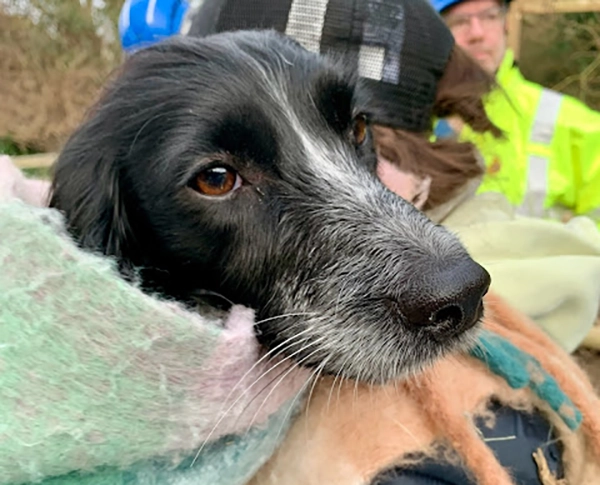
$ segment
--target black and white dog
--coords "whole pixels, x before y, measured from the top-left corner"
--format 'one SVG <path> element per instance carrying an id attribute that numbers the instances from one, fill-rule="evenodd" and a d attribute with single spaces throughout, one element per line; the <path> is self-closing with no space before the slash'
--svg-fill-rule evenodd
<path id="1" fill-rule="evenodd" d="M 135 275 L 145 289 L 191 304 L 200 296 L 214 294 L 257 310 L 257 336 L 268 349 L 279 345 L 282 352 L 307 366 L 319 365 L 327 372 L 370 382 L 383 382 L 400 376 L 471 340 L 473 331 L 482 314 L 482 298 L 490 284 L 487 272 L 472 260 L 456 238 L 443 228 L 435 225 L 412 206 L 387 190 L 375 176 L 375 158 L 367 121 L 356 107 L 357 81 L 333 61 L 308 52 L 293 41 L 273 32 L 236 32 L 200 39 L 173 39 L 141 51 L 129 58 L 89 117 L 68 141 L 57 162 L 51 205 L 65 212 L 71 231 L 83 247 L 115 257 L 126 274 Z"/>

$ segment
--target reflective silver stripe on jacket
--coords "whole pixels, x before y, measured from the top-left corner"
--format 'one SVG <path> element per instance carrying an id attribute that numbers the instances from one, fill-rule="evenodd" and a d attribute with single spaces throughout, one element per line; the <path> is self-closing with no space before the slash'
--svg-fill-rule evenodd
<path id="1" fill-rule="evenodd" d="M 548 171 L 549 159 L 536 155 L 529 155 L 528 160 L 527 187 L 524 199 L 519 210 L 520 214 L 540 217 L 544 216 L 544 204 L 548 189 Z M 550 145 L 554 135 L 556 124 L 560 110 L 563 95 L 558 92 L 543 88 L 532 127 L 530 137 L 530 143 Z"/>

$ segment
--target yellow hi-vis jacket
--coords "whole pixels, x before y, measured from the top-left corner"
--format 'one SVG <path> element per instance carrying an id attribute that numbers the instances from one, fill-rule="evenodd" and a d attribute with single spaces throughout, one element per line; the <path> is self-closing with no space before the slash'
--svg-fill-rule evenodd
<path id="1" fill-rule="evenodd" d="M 460 138 L 474 143 L 481 152 L 486 162 L 486 172 L 479 192 L 491 191 L 501 192 L 525 215 L 541 217 L 563 218 L 566 213 L 574 215 L 588 215 L 598 222 L 600 218 L 600 113 L 589 108 L 577 100 L 525 80 L 515 64 L 512 52 L 508 51 L 497 74 L 497 81 L 500 87 L 489 95 L 485 102 L 486 111 L 491 120 L 505 133 L 505 138 L 499 140 L 488 134 L 477 134 L 465 125 L 461 131 Z"/>

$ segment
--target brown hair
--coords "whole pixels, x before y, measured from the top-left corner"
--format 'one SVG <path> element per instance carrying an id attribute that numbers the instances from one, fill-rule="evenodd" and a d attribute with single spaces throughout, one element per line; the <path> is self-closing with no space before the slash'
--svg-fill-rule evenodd
<path id="1" fill-rule="evenodd" d="M 425 132 L 417 133 L 381 125 L 374 125 L 373 132 L 378 155 L 399 166 L 403 171 L 412 173 L 420 177 L 431 177 L 431 186 L 429 196 L 423 210 L 430 210 L 453 198 L 468 181 L 483 174 L 483 168 L 479 162 L 473 145 L 452 139 L 430 141 L 432 126 Z M 477 132 L 490 132 L 495 136 L 501 136 L 501 132 L 489 119 L 484 109 L 483 100 L 484 96 L 495 87 L 494 79 L 487 73 L 459 47 L 455 46 L 450 56 L 444 73 L 439 81 L 432 114 L 437 117 L 457 117 Z"/>
<path id="2" fill-rule="evenodd" d="M 433 115 L 439 117 L 458 116 L 475 131 L 482 132 L 490 132 L 497 136 L 501 136 L 502 132 L 489 119 L 484 109 L 483 99 L 496 85 L 494 78 L 484 70 L 481 66 L 459 47 L 455 46 L 451 53 L 443 75 L 438 83 Z"/>

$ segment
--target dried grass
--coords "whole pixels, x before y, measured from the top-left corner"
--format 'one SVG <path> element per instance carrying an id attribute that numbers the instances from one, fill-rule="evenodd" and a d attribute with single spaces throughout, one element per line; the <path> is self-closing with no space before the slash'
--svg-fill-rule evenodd
<path id="1" fill-rule="evenodd" d="M 0 11 L 0 100 L 0 136 L 8 136 L 18 145 L 41 151 L 56 151 L 80 121 L 96 97 L 99 90 L 118 62 L 117 56 L 102 54 L 103 45 L 89 36 L 80 43 L 75 39 L 62 37 L 58 40 L 25 18 L 7 15 Z"/>

